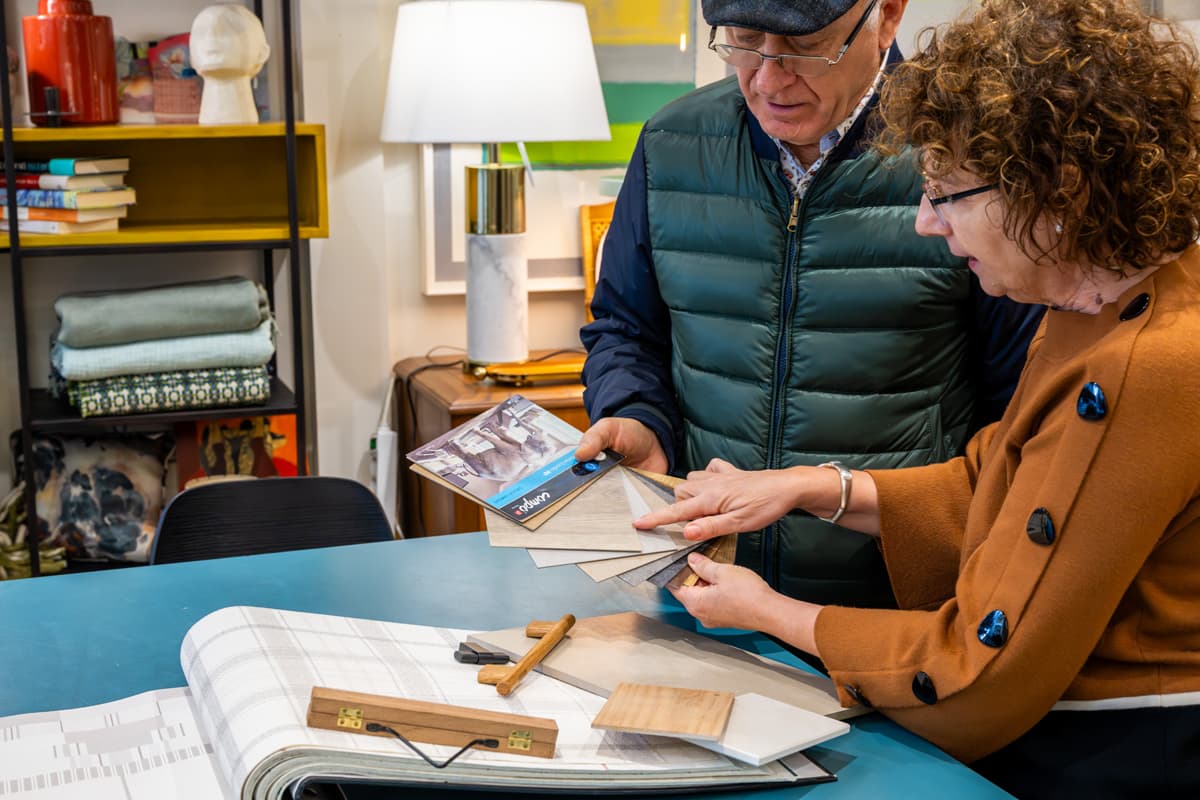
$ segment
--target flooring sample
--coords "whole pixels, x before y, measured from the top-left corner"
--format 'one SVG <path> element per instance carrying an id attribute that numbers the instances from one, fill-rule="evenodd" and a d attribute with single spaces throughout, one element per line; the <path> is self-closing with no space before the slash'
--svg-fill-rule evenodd
<path id="1" fill-rule="evenodd" d="M 625 469 L 650 488 L 660 497 L 671 503 L 675 502 L 674 488 L 686 480 L 673 476 L 633 467 L 626 467 Z"/>
<path id="2" fill-rule="evenodd" d="M 613 472 L 620 472 L 629 510 L 629 528 L 637 538 L 637 546 L 624 555 L 632 560 L 618 564 L 599 565 L 585 570 L 596 581 L 605 580 L 633 567 L 654 559 L 646 558 L 643 554 L 657 554 L 676 551 L 685 542 L 680 534 L 661 528 L 650 531 L 638 531 L 632 528 L 632 519 L 649 511 L 650 506 L 641 493 L 648 490 L 635 487 L 641 483 L 641 479 L 631 478 L 623 467 Z M 569 552 L 538 548 L 532 548 L 528 551 L 536 566 L 543 567 L 608 560 L 618 557 L 616 553 L 593 550 Z"/>
<path id="3" fill-rule="evenodd" d="M 598 582 L 607 580 L 656 560 L 664 553 L 678 551 L 691 545 L 682 535 L 682 525 L 656 527 L 653 531 L 643 531 L 643 554 L 624 558 L 582 563 L 578 565 L 592 580 Z M 669 503 L 636 477 L 627 480 L 627 493 L 633 517 L 638 517 L 654 509 L 663 507 Z M 645 542 L 657 542 L 655 549 L 658 555 L 651 554 Z"/>
<path id="4" fill-rule="evenodd" d="M 640 552 L 639 534 L 632 526 L 632 515 L 627 497 L 626 482 L 630 480 L 618 468 L 609 471 L 591 483 L 568 504 L 533 530 L 484 507 L 484 511 L 490 543 L 492 547 L 520 547 L 546 549 Z"/>
<path id="5" fill-rule="evenodd" d="M 665 588 L 669 584 L 674 588 L 683 584 L 679 581 L 675 580 L 681 573 L 695 575 L 688 566 L 687 559 L 691 552 L 696 551 L 704 552 L 707 542 L 696 543 L 696 547 L 683 550 L 671 561 L 644 579 L 659 588 Z M 620 576 L 625 580 L 625 575 Z"/>
<path id="6" fill-rule="evenodd" d="M 547 675 L 607 698 L 620 682 L 625 682 L 759 694 L 792 706 L 839 719 L 867 712 L 861 707 L 843 709 L 838 702 L 833 683 L 827 678 L 752 654 L 725 643 L 630 612 L 579 619 L 566 638 L 543 661 L 538 669 Z M 537 642 L 524 636 L 524 628 L 473 634 L 468 640 L 489 649 L 508 653 L 515 661 Z"/>
<path id="7" fill-rule="evenodd" d="M 668 570 L 671 566 L 684 561 L 689 553 L 704 546 L 705 542 L 694 542 L 679 550 L 675 550 L 649 563 L 619 575 L 621 580 L 631 585 L 637 585 L 650 579 L 654 576 Z"/>
<path id="8" fill-rule="evenodd" d="M 623 552 L 592 550 L 566 550 L 530 548 L 526 550 L 537 568 L 541 568 L 568 565 L 573 565 L 588 562 L 642 555 L 641 550 Z"/>
<path id="9" fill-rule="evenodd" d="M 593 728 L 631 733 L 685 737 L 690 741 L 718 742 L 723 735 L 733 707 L 735 696 L 732 692 L 625 683 L 619 683 L 591 724 Z"/>
<path id="10" fill-rule="evenodd" d="M 733 563 L 735 559 L 737 543 L 737 534 L 728 534 L 715 539 L 706 541 L 701 552 L 712 561 L 726 564 Z M 672 588 L 695 585 L 700 579 L 697 575 L 685 561 L 680 569 L 673 572 L 666 570 L 649 578 L 650 582 L 659 587 L 668 586 Z"/>
<path id="11" fill-rule="evenodd" d="M 657 560 L 662 557 L 663 552 L 675 553 L 682 546 L 671 539 L 659 540 L 670 546 L 656 552 L 644 553 L 626 557 L 584 562 L 576 565 L 590 578 L 597 583 L 616 577 L 625 572 Z"/>
<path id="12" fill-rule="evenodd" d="M 759 766 L 821 743 L 849 732 L 851 727 L 847 723 L 795 707 L 758 694 L 749 693 L 736 696 L 725 732 L 719 740 L 715 741 L 684 735 L 677 737 L 753 766 Z"/>

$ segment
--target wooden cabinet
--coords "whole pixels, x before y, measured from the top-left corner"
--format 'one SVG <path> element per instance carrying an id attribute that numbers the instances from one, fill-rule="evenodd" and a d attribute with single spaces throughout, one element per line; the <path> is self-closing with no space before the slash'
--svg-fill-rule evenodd
<path id="1" fill-rule="evenodd" d="M 476 379 L 464 373 L 457 357 L 434 358 L 414 357 L 397 362 L 393 372 L 400 401 L 395 405 L 401 418 L 395 421 L 401 436 L 400 496 L 403 532 L 408 537 L 479 531 L 485 528 L 483 513 L 477 504 L 412 473 L 403 455 L 499 403 L 514 393 L 519 393 L 580 430 L 585 430 L 590 425 L 582 401 L 583 386 L 577 382 L 520 387 L 502 385 Z M 531 358 L 546 354 L 533 352 Z"/>

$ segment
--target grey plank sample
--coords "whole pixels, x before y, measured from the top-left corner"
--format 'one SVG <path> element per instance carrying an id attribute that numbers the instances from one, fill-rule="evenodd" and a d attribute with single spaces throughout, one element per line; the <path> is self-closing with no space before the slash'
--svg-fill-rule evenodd
<path id="1" fill-rule="evenodd" d="M 684 560 L 688 554 L 697 549 L 704 546 L 707 542 L 695 542 L 682 549 L 672 552 L 654 561 L 620 575 L 621 580 L 631 585 L 636 585 L 666 571 L 668 567 Z M 677 569 L 659 583 L 655 583 L 660 589 L 677 573 Z"/>

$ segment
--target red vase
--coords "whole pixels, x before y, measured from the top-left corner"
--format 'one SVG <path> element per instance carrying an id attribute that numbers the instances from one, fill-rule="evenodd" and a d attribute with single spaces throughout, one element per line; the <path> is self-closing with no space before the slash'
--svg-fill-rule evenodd
<path id="1" fill-rule="evenodd" d="M 24 17 L 22 23 L 29 91 L 30 117 L 39 126 L 115 124 L 119 119 L 119 112 L 113 31 L 111 17 L 94 15 L 91 0 L 39 0 L 37 16 Z M 59 108 L 53 109 L 55 92 Z"/>

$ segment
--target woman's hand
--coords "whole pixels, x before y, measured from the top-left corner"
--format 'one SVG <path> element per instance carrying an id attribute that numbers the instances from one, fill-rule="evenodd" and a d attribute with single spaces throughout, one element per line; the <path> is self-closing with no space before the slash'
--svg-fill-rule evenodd
<path id="1" fill-rule="evenodd" d="M 721 459 L 712 459 L 706 470 L 689 473 L 686 481 L 675 488 L 676 503 L 648 514 L 634 521 L 634 526 L 642 530 L 682 521 L 692 520 L 684 528 L 683 535 L 690 540 L 704 540 L 731 533 L 757 530 L 775 521 L 796 507 L 796 496 L 799 483 L 793 470 L 744 471 Z"/>
<path id="2" fill-rule="evenodd" d="M 819 657 L 814 634 L 816 620 L 822 606 L 789 598 L 774 591 L 757 574 L 743 567 L 717 563 L 698 553 L 691 553 L 687 563 L 701 580 L 697 585 L 680 587 L 670 590 L 679 602 L 704 625 L 711 628 L 730 627 L 767 633 Z"/>
<path id="3" fill-rule="evenodd" d="M 769 604 L 773 597 L 779 597 L 760 576 L 746 568 L 728 564 L 720 564 L 698 553 L 692 553 L 688 559 L 688 564 L 701 580 L 697 585 L 669 589 L 672 593 L 696 619 L 709 628 L 730 627 L 751 630 L 761 630 L 763 621 L 758 612 Z"/>

